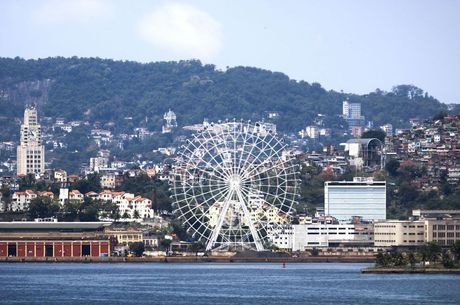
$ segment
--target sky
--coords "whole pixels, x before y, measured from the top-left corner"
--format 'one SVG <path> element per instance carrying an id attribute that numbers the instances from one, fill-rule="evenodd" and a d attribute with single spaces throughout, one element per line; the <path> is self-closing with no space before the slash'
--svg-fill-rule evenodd
<path id="1" fill-rule="evenodd" d="M 285 73 L 293 79 L 320 83 L 324 88 L 352 93 L 365 94 L 379 89 L 389 91 L 397 84 L 412 84 L 423 89 L 444 103 L 460 103 L 460 0 L 375 0 L 371 1 L 349 0 L 294 1 L 290 0 L 198 0 L 194 1 L 136 0 L 25 0 L 17 1 L 0 0 L 0 57 L 43 58 L 53 56 L 97 57 L 145 62 L 199 59 L 204 63 L 214 64 L 221 70 L 236 66 L 251 66 Z"/>

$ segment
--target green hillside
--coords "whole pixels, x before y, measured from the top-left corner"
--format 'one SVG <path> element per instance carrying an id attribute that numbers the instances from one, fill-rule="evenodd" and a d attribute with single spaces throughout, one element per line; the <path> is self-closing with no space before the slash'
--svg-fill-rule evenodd
<path id="1" fill-rule="evenodd" d="M 281 73 L 248 67 L 235 67 L 222 72 L 212 65 L 204 65 L 199 61 L 161 62 L 143 64 L 135 62 L 107 60 L 96 58 L 65 58 L 60 57 L 35 60 L 26 60 L 19 58 L 0 58 L 0 123 L 2 127 L 0 140 L 6 140 L 10 137 L 17 137 L 17 126 L 11 118 L 21 118 L 25 103 L 37 103 L 42 116 L 54 117 L 61 116 L 69 120 L 86 119 L 90 121 L 114 122 L 116 127 L 124 130 L 148 117 L 147 126 L 153 130 L 160 130 L 162 114 L 170 108 L 177 112 L 179 124 L 199 123 L 205 117 L 211 120 L 230 118 L 259 119 L 265 111 L 279 111 L 278 129 L 287 132 L 297 131 L 311 123 L 317 113 L 327 114 L 332 118 L 341 113 L 342 102 L 345 98 L 362 103 L 363 114 L 376 125 L 391 123 L 396 127 L 407 126 L 409 119 L 415 117 L 430 118 L 441 110 L 446 110 L 446 106 L 416 87 L 407 85 L 395 87 L 391 92 L 376 91 L 365 95 L 348 94 L 325 90 L 320 84 L 293 80 Z"/>

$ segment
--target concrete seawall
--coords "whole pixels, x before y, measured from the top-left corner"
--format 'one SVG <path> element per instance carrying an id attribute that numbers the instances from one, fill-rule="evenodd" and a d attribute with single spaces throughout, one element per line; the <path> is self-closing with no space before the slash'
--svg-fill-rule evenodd
<path id="1" fill-rule="evenodd" d="M 169 257 L 89 257 L 83 257 L 79 258 L 71 257 L 9 257 L 0 259 L 0 263 L 27 263 L 32 262 L 55 263 L 150 263 L 206 263 L 210 262 L 225 263 L 255 263 L 259 262 L 276 263 L 312 263 L 316 262 L 320 263 L 331 262 L 356 263 L 373 263 L 375 258 L 358 256 L 354 257 L 349 256 L 345 257 L 332 256 L 328 257 L 324 256 L 292 258 L 293 257 L 227 257 L 213 256 L 203 257 L 181 256 L 171 256 Z"/>
<path id="2" fill-rule="evenodd" d="M 361 270 L 362 273 L 366 273 L 389 274 L 460 274 L 460 269 L 440 269 L 436 268 L 418 269 L 413 269 L 391 268 L 366 268 Z"/>

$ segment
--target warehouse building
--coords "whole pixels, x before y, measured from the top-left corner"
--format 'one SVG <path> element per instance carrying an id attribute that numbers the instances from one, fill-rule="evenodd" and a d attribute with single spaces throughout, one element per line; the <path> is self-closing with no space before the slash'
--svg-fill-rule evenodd
<path id="1" fill-rule="evenodd" d="M 111 224 L 108 222 L 0 222 L 0 257 L 60 257 L 89 257 L 110 256 L 113 240 L 105 233 L 103 228 Z"/>

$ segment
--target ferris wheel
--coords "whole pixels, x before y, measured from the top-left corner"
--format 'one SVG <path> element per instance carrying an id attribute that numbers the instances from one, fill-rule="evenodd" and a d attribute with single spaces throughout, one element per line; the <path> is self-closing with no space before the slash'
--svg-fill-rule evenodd
<path id="1" fill-rule="evenodd" d="M 297 177 L 298 166 L 286 149 L 286 145 L 270 131 L 257 124 L 238 122 L 227 122 L 209 125 L 206 129 L 191 137 L 181 149 L 172 170 L 171 187 L 176 214 L 183 220 L 191 234 L 205 243 L 207 250 L 218 249 L 254 249 L 258 251 L 264 250 L 267 226 L 287 223 L 294 204 L 297 199 L 298 182 Z"/>

